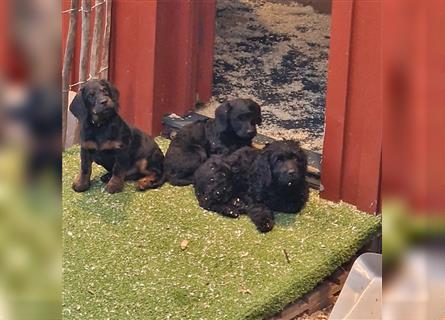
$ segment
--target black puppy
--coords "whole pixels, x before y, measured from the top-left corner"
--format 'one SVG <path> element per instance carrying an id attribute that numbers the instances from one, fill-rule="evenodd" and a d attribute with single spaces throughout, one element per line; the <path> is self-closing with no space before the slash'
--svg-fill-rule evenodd
<path id="1" fill-rule="evenodd" d="M 301 211 L 308 199 L 309 192 L 308 185 L 305 179 L 307 171 L 307 157 L 297 141 L 286 140 L 273 142 L 265 147 L 253 163 L 249 171 L 249 188 L 248 193 L 254 203 L 264 203 L 270 210 L 288 213 L 295 213 Z"/>
<path id="2" fill-rule="evenodd" d="M 259 105 L 250 99 L 236 99 L 222 104 L 215 110 L 215 119 L 209 119 L 198 121 L 181 129 L 173 139 L 167 151 L 165 161 L 165 170 L 166 178 L 172 185 L 187 185 L 193 183 L 193 177 L 195 172 L 201 164 L 205 162 L 210 155 L 215 154 L 222 154 L 227 155 L 244 146 L 251 146 L 252 139 L 256 134 L 256 125 L 262 124 L 261 113 Z"/>
<path id="3" fill-rule="evenodd" d="M 250 148 L 241 148 L 228 157 L 212 156 L 195 172 L 195 193 L 201 207 L 232 217 L 236 217 L 241 213 L 247 213 L 250 218 L 260 232 L 270 231 L 274 225 L 274 211 L 297 213 L 303 208 L 308 198 L 308 186 L 305 180 L 307 168 L 307 160 L 297 141 L 278 141 L 270 144 L 260 151 Z"/>
<path id="4" fill-rule="evenodd" d="M 254 203 L 248 193 L 249 188 L 250 168 L 260 152 L 259 150 L 251 147 L 244 147 L 227 156 L 217 155 L 213 155 L 203 164 L 198 169 L 195 173 L 195 180 L 194 182 L 195 194 L 201 207 L 207 210 L 213 211 L 232 218 L 236 218 L 243 213 L 247 213 L 256 226 L 259 231 L 264 232 L 270 231 L 273 227 L 274 223 L 274 216 L 272 210 L 268 209 L 264 204 L 258 203 Z"/>
<path id="5" fill-rule="evenodd" d="M 86 191 L 90 185 L 91 167 L 93 161 L 102 166 L 109 172 L 100 178 L 107 183 L 106 189 L 110 194 L 122 191 L 125 179 L 138 180 L 138 189 L 142 190 L 159 187 L 162 183 L 164 156 L 155 141 L 143 132 L 126 124 L 124 120 L 118 115 L 119 105 L 119 91 L 106 80 L 89 80 L 75 97 L 70 106 L 70 110 L 80 123 L 81 159 L 81 171 L 73 183 L 73 189 L 78 192 Z"/>
<path id="6" fill-rule="evenodd" d="M 248 175 L 249 169 L 257 155 L 259 151 L 251 147 L 244 147 L 234 152 L 229 156 L 217 155 L 213 155 L 196 170 L 194 177 L 194 182 L 195 194 L 198 200 L 200 206 L 207 210 L 214 211 L 226 216 L 236 218 L 245 209 L 245 205 L 241 198 L 248 189 Z"/>
<path id="7" fill-rule="evenodd" d="M 273 226 L 273 218 L 272 211 L 276 211 L 288 213 L 297 213 L 303 209 L 308 199 L 309 193 L 308 185 L 305 179 L 307 171 L 307 157 L 301 148 L 298 142 L 288 140 L 273 142 L 264 148 L 255 160 L 249 170 L 248 188 L 246 200 L 250 205 L 247 213 L 259 231 L 264 232 L 270 231 Z"/>

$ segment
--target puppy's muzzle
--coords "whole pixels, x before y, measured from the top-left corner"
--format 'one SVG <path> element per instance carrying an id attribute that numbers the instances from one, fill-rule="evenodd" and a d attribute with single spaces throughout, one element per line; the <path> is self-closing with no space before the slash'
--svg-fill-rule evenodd
<path id="1" fill-rule="evenodd" d="M 114 111 L 114 109 L 109 104 L 109 100 L 107 99 L 103 99 L 105 100 L 102 100 L 93 107 L 91 111 L 94 118 L 98 118 L 98 119 L 107 117 L 111 115 Z"/>
<path id="2" fill-rule="evenodd" d="M 246 133 L 246 135 L 248 138 L 252 138 L 256 136 L 256 130 L 254 129 L 250 129 L 252 130 L 248 130 Z"/>

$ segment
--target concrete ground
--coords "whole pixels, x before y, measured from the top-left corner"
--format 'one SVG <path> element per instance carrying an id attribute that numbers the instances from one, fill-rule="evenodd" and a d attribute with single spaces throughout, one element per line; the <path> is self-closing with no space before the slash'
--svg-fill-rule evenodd
<path id="1" fill-rule="evenodd" d="M 321 151 L 323 139 L 326 81 L 330 31 L 330 15 L 317 12 L 310 6 L 305 6 L 289 0 L 217 0 L 217 18 L 215 50 L 213 99 L 198 112 L 213 116 L 214 109 L 224 100 L 239 97 L 250 97 L 259 103 L 262 107 L 264 123 L 258 132 L 279 139 L 285 138 L 301 140 L 303 146 L 314 151 Z"/>

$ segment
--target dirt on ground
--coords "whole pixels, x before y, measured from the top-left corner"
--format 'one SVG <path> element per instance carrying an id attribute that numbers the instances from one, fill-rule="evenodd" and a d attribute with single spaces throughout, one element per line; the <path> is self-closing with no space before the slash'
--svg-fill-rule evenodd
<path id="1" fill-rule="evenodd" d="M 333 306 L 331 306 L 316 312 L 310 315 L 305 314 L 305 315 L 295 318 L 294 320 L 328 320 L 330 312 L 332 311 Z"/>
<path id="2" fill-rule="evenodd" d="M 294 1 L 282 0 L 217 0 L 217 20 L 215 46 L 213 99 L 199 112 L 213 117 L 214 110 L 222 101 L 237 97 L 252 98 L 262 106 L 263 123 L 258 132 L 278 139 L 296 139 L 301 141 L 304 147 L 321 152 L 323 136 L 327 66 L 330 35 L 330 15 L 317 12 L 310 6 L 305 6 Z"/>

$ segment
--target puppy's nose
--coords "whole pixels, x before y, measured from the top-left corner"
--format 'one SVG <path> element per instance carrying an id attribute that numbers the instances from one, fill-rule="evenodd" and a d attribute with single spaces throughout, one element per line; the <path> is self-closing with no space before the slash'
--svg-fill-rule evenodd
<path id="1" fill-rule="evenodd" d="M 104 99 L 100 100 L 100 104 L 105 105 L 106 104 L 108 100 L 106 98 L 102 98 Z"/>

